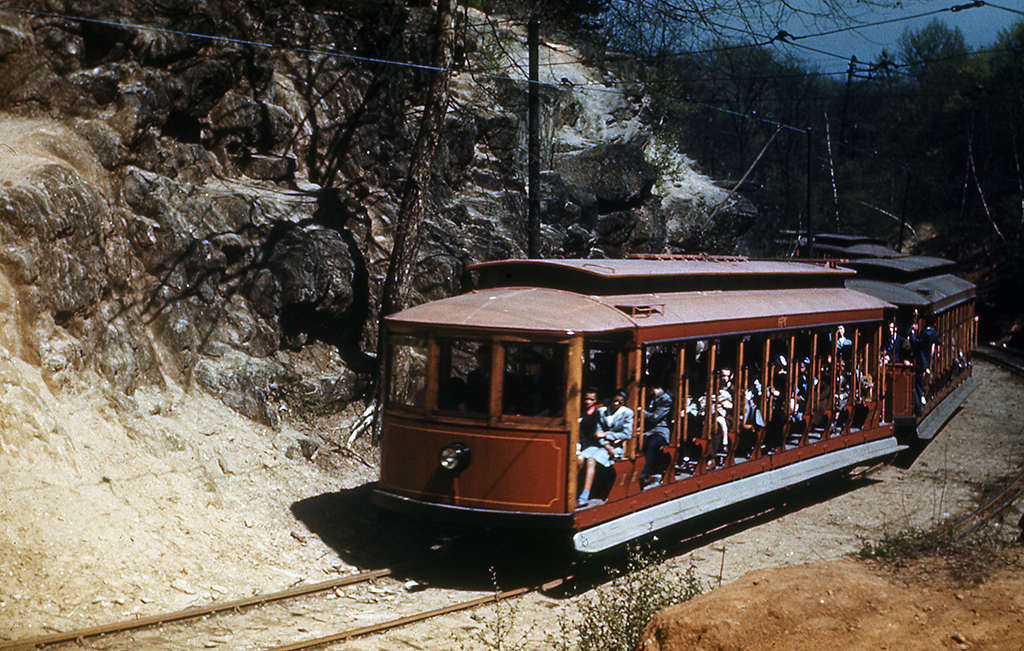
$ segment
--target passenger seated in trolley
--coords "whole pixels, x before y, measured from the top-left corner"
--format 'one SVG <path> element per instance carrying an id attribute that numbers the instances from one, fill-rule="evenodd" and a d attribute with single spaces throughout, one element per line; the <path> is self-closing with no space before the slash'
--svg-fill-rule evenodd
<path id="1" fill-rule="evenodd" d="M 718 453 L 723 452 L 727 453 L 729 449 L 729 435 L 731 415 L 734 405 L 732 382 L 732 370 L 724 366 L 719 372 L 719 388 L 715 396 L 714 413 L 714 429 L 709 456 L 709 460 L 713 463 Z"/>
<path id="2" fill-rule="evenodd" d="M 584 407 L 585 411 L 584 418 L 588 418 L 596 405 L 597 421 L 588 420 L 586 429 L 581 419 L 580 435 L 579 472 L 585 472 L 584 487 L 578 498 L 578 506 L 583 507 L 590 501 L 597 464 L 607 468 L 612 466 L 615 460 L 622 457 L 624 442 L 632 437 L 634 417 L 633 411 L 625 405 L 627 394 L 620 390 L 611 398 L 611 409 L 597 403 L 597 391 L 589 388 L 585 395 Z M 591 433 L 590 425 L 595 425 L 596 429 Z M 583 439 L 585 430 L 587 438 Z"/>
<path id="3" fill-rule="evenodd" d="M 837 328 L 835 339 L 836 358 L 834 364 L 837 379 L 840 389 L 840 394 L 837 398 L 836 408 L 844 406 L 847 402 L 851 380 L 849 374 L 854 365 L 854 360 L 852 359 L 853 343 L 846 335 L 845 326 L 841 324 Z"/>
<path id="4" fill-rule="evenodd" d="M 736 456 L 747 457 L 751 455 L 757 442 L 759 433 L 765 426 L 765 420 L 761 410 L 761 404 L 763 397 L 763 389 L 761 381 L 758 377 L 760 367 L 755 363 L 748 368 L 748 385 L 744 392 L 744 402 L 740 432 L 741 436 L 737 442 L 737 449 Z"/>
<path id="5" fill-rule="evenodd" d="M 809 368 L 811 361 L 809 357 L 800 358 L 796 387 L 796 393 L 791 402 L 790 409 L 790 418 L 794 425 L 802 424 L 812 389 L 818 384 L 818 379 L 812 376 Z"/>
<path id="6" fill-rule="evenodd" d="M 920 330 L 918 311 L 915 310 L 913 319 L 906 337 L 909 351 L 909 359 L 906 363 L 914 365 L 915 385 L 914 391 L 915 403 L 914 407 L 916 415 L 920 415 L 927 400 L 926 391 L 926 383 L 931 373 L 931 364 L 933 351 L 937 350 L 939 345 L 939 336 L 933 327 L 928 328 L 924 331 Z"/>
<path id="7" fill-rule="evenodd" d="M 846 336 L 845 326 L 841 324 L 837 328 L 835 339 L 836 348 L 837 352 L 837 356 L 846 361 L 850 361 L 850 352 L 853 346 L 853 342 L 848 338 Z"/>
<path id="8" fill-rule="evenodd" d="M 932 365 L 939 353 L 941 344 L 941 338 L 937 330 L 934 326 L 934 318 L 928 318 L 925 322 L 924 326 L 919 335 L 917 345 L 918 350 L 917 357 L 921 358 L 921 364 L 924 368 L 922 375 L 921 402 L 924 403 L 931 395 Z"/>
<path id="9" fill-rule="evenodd" d="M 758 376 L 760 369 L 759 365 L 755 363 L 750 366 L 749 373 L 749 383 L 747 388 L 744 393 L 745 404 L 744 419 L 744 423 L 750 425 L 760 427 L 764 427 L 764 419 L 760 407 L 761 402 L 763 395 L 763 387 L 760 379 Z"/>
<path id="10" fill-rule="evenodd" d="M 836 371 L 839 379 L 838 382 L 837 392 L 834 408 L 840 409 L 849 403 L 851 391 L 853 386 L 851 374 L 848 369 L 846 362 L 841 356 L 837 361 Z"/>
<path id="11" fill-rule="evenodd" d="M 681 441 L 679 456 L 680 464 L 676 467 L 681 471 L 686 472 L 691 462 L 696 463 L 700 456 L 701 452 L 696 440 L 700 438 L 705 415 L 704 408 L 706 397 L 701 395 L 696 401 L 693 396 L 688 395 L 686 404 L 680 415 L 687 422 L 686 431 L 686 439 Z"/>
<path id="12" fill-rule="evenodd" d="M 770 455 L 783 446 L 786 432 L 786 426 L 789 416 L 789 384 L 788 365 L 786 357 L 782 355 L 778 355 L 772 358 L 769 385 L 767 391 L 768 400 L 767 405 L 768 420 L 765 426 L 765 432 L 764 445 L 766 453 Z"/>
<path id="13" fill-rule="evenodd" d="M 871 402 L 874 400 L 874 376 L 863 369 L 867 368 L 864 350 L 860 350 L 857 355 L 858 362 L 854 372 L 860 386 L 860 403 Z"/>
<path id="14" fill-rule="evenodd" d="M 653 486 L 661 483 L 663 471 L 668 461 L 667 447 L 669 442 L 671 417 L 673 409 L 673 397 L 664 387 L 664 383 L 658 379 L 652 379 L 647 383 L 650 390 L 650 398 L 648 406 L 643 412 L 645 433 L 643 447 L 645 462 L 639 479 L 642 487 Z"/>

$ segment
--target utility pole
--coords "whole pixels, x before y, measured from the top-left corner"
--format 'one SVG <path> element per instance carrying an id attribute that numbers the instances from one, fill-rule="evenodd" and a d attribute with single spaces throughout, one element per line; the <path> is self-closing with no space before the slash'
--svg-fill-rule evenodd
<path id="1" fill-rule="evenodd" d="M 848 112 L 850 100 L 852 81 L 857 70 L 858 62 L 856 56 L 852 56 L 848 69 L 842 108 L 840 122 L 840 130 L 839 137 L 841 145 L 844 151 L 850 147 L 848 128 Z"/>
<path id="2" fill-rule="evenodd" d="M 528 25 L 529 71 L 528 90 L 528 221 L 527 226 L 528 258 L 540 258 L 540 165 L 539 118 L 540 106 L 539 83 L 539 18 L 532 16 Z"/>
<path id="3" fill-rule="evenodd" d="M 906 170 L 906 176 L 904 198 L 901 212 L 899 237 L 896 249 L 897 252 L 902 252 L 905 233 L 907 205 L 909 196 L 909 192 L 911 181 L 911 171 L 909 167 Z"/>
<path id="4" fill-rule="evenodd" d="M 813 130 L 809 127 L 806 132 L 807 136 L 807 214 L 806 222 L 807 240 L 806 258 L 813 259 L 813 243 L 814 239 L 812 215 L 813 215 L 813 180 L 814 176 L 813 161 Z"/>

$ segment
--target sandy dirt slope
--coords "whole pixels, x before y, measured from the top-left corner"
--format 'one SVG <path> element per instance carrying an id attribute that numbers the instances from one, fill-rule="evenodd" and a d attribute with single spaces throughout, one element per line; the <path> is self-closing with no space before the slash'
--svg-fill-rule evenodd
<path id="1" fill-rule="evenodd" d="M 172 388 L 163 394 L 137 395 L 137 411 L 116 410 L 102 391 L 56 396 L 49 391 L 34 367 L 10 356 L 0 359 L 0 418 L 3 422 L 0 509 L 0 642 L 274 590 L 354 572 L 401 556 L 408 540 L 392 520 L 374 515 L 361 487 L 374 478 L 372 451 L 363 447 L 355 458 L 323 449 L 311 463 L 294 452 L 298 423 L 276 432 L 253 424 L 208 398 Z M 886 467 L 868 481 L 840 488 L 823 502 L 804 496 L 768 517 L 731 526 L 719 534 L 672 546 L 666 571 L 683 570 L 692 564 L 709 593 L 689 607 L 689 621 L 709 622 L 720 646 L 695 648 L 760 648 L 753 641 L 786 640 L 779 648 L 826 648 L 840 638 L 850 648 L 1013 648 L 1023 606 L 1020 561 L 1007 562 L 1004 572 L 979 588 L 946 587 L 937 573 L 924 584 L 891 578 L 844 558 L 868 541 L 911 527 L 923 527 L 974 508 L 984 488 L 1019 470 L 1024 454 L 1024 383 L 984 363 L 976 369 L 983 383 L 951 423 L 909 468 Z M 487 586 L 435 581 L 424 590 L 408 593 L 400 580 L 379 581 L 373 593 L 348 594 L 333 601 L 347 616 L 322 616 L 323 602 L 313 602 L 288 615 L 283 640 L 326 634 L 341 625 L 387 619 L 404 607 L 440 605 L 486 593 Z M 480 640 L 496 621 L 493 609 L 417 624 L 346 648 L 398 650 L 413 648 L 462 649 L 488 648 Z M 507 614 L 527 636 L 529 648 L 545 648 L 548 635 L 559 634 L 559 613 L 572 613 L 574 600 L 532 595 Z M 248 639 L 226 637 L 232 648 L 267 648 L 270 636 L 265 632 Z M 344 441 L 348 416 L 318 426 L 327 437 Z M 1007 540 L 1017 535 L 1018 504 L 1004 518 Z M 794 646 L 796 638 L 833 640 L 822 646 Z M 211 633 L 198 630 L 192 648 L 209 645 Z M 916 639 L 930 640 L 931 647 L 914 646 Z M 185 648 L 155 643 L 148 648 Z M 655 643 L 670 644 L 659 632 Z"/>

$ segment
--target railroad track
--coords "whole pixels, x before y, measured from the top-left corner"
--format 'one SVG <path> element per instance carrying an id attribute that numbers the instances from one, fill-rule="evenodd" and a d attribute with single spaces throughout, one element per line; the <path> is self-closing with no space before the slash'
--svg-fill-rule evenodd
<path id="1" fill-rule="evenodd" d="M 413 623 L 465 610 L 473 609 L 485 605 L 525 595 L 534 592 L 549 590 L 563 584 L 568 579 L 557 579 L 540 586 L 519 588 L 465 601 L 440 608 L 422 612 L 367 626 L 348 630 L 269 649 L 268 651 L 299 651 L 316 648 L 332 643 L 343 641 L 362 636 L 380 633 Z"/>
<path id="2" fill-rule="evenodd" d="M 975 349 L 975 354 L 1019 376 L 1024 376 L 1024 355 L 1013 350 L 998 346 L 985 344 L 979 344 Z"/>
<path id="3" fill-rule="evenodd" d="M 987 522 L 1024 496 L 1024 469 L 974 511 L 954 524 L 952 530 L 954 537 L 963 538 L 976 531 Z M 975 354 L 1019 376 L 1024 377 L 1024 355 L 1012 350 L 996 346 L 981 344 L 975 348 Z"/>
<path id="4" fill-rule="evenodd" d="M 97 626 L 0 643 L 0 651 L 25 651 L 42 649 L 73 642 L 81 643 L 88 639 L 126 633 L 191 620 L 197 620 L 211 616 L 312 595 L 391 576 L 392 568 L 368 572 L 248 598 L 214 603 L 208 605 Z M 273 648 L 267 651 L 293 651 L 316 648 L 331 643 L 383 632 L 413 623 L 510 599 L 534 592 L 552 589 L 564 583 L 567 579 L 557 579 L 539 586 L 501 591 L 482 597 L 408 615 L 371 625 L 350 629 Z"/>
<path id="5" fill-rule="evenodd" d="M 953 535 L 958 538 L 963 538 L 978 530 L 981 526 L 1007 508 L 1024 495 L 1024 471 L 1021 472 L 973 512 L 956 523 L 953 527 Z"/>
<path id="6" fill-rule="evenodd" d="M 313 594 L 389 576 L 394 572 L 390 569 L 382 569 L 349 576 L 253 597 L 210 604 L 167 613 L 159 614 L 92 627 L 51 634 L 9 642 L 0 643 L 0 651 L 20 651 L 43 648 L 69 642 L 79 642 L 92 638 L 118 633 L 128 632 L 170 623 L 201 618 L 220 613 L 238 610 Z"/>

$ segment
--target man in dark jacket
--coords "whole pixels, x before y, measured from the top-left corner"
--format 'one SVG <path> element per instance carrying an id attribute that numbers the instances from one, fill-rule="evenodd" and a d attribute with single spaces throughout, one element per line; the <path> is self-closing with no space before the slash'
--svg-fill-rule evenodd
<path id="1" fill-rule="evenodd" d="M 643 412 L 645 433 L 643 447 L 645 462 L 640 478 L 641 486 L 654 485 L 661 483 L 661 477 L 667 458 L 667 451 L 670 435 L 670 425 L 672 420 L 673 400 L 672 395 L 666 391 L 660 382 L 651 382 L 649 385 L 651 396 L 648 406 Z"/>

